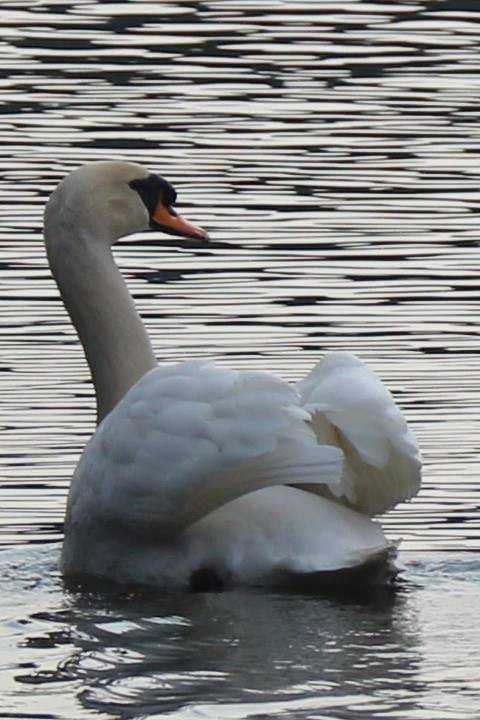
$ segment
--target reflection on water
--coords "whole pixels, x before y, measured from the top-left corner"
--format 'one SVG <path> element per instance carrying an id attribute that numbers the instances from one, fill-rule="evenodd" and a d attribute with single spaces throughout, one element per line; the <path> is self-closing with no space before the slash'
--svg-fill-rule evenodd
<path id="1" fill-rule="evenodd" d="M 55 571 L 55 553 L 44 549 L 3 552 L 1 564 L 6 593 L 2 596 L 3 636 L 10 655 L 4 665 L 3 710 L 17 717 L 30 693 L 35 692 L 35 718 L 109 717 L 240 718 L 283 717 L 357 720 L 394 717 L 439 720 L 477 718 L 480 686 L 476 652 L 480 638 L 478 629 L 480 564 L 463 556 L 435 553 L 422 556 L 406 568 L 409 582 L 394 593 L 372 597 L 369 601 L 339 600 L 303 595 L 244 592 L 115 597 L 110 595 L 64 592 Z M 32 571 L 43 576 L 32 581 Z"/>
<path id="2" fill-rule="evenodd" d="M 480 532 L 477 479 L 479 403 L 478 344 L 478 224 L 480 172 L 478 126 L 480 9 L 467 0 L 349 2 L 265 0 L 209 0 L 202 2 L 5 1 L 1 11 L 0 224 L 0 382 L 2 442 L 0 458 L 0 543 L 5 547 L 60 539 L 67 484 L 80 450 L 93 427 L 94 404 L 83 357 L 47 269 L 40 237 L 42 209 L 48 193 L 65 173 L 87 160 L 114 158 L 137 160 L 173 181 L 191 220 L 206 227 L 218 242 L 206 251 L 140 235 L 117 248 L 117 257 L 135 295 L 161 361 L 208 355 L 238 368 L 266 368 L 296 380 L 327 350 L 349 348 L 366 360 L 391 387 L 419 437 L 425 459 L 425 486 L 420 497 L 385 520 L 392 538 L 403 536 L 406 550 L 476 550 Z M 2 632 L 21 647 L 7 668 L 12 685 L 11 705 L 25 717 L 37 682 L 43 683 L 36 711 L 46 717 L 87 717 L 114 708 L 124 718 L 170 711 L 177 717 L 217 716 L 213 704 L 222 702 L 224 718 L 282 714 L 292 717 L 471 717 L 477 681 L 469 673 L 473 641 L 458 623 L 476 627 L 472 586 L 445 563 L 446 579 L 434 572 L 435 589 L 408 587 L 386 607 L 342 607 L 317 599 L 232 594 L 105 605 L 99 599 L 63 595 L 56 580 L 46 586 L 30 571 L 21 592 L 39 591 L 37 613 L 7 612 Z M 458 666 L 453 671 L 441 659 L 447 636 Z M 473 604 L 456 619 L 450 597 Z M 18 604 L 18 586 L 10 596 L 12 608 Z"/>

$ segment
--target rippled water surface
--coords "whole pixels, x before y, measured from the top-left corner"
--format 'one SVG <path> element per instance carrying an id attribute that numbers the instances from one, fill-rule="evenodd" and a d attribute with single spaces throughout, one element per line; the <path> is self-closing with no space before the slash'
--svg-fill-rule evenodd
<path id="1" fill-rule="evenodd" d="M 478 247 L 480 187 L 480 6 L 472 1 L 392 2 L 252 0 L 192 2 L 83 2 L 34 0 L 2 3 L 0 14 L 0 187 L 0 334 L 0 533 L 2 581 L 2 717 L 61 718 L 93 717 L 264 718 L 478 718 L 480 707 L 477 627 L 480 533 L 478 478 L 479 369 L 478 364 Z M 119 599 L 64 590 L 56 572 L 56 558 L 69 479 L 80 450 L 94 427 L 94 401 L 82 353 L 48 271 L 41 240 L 42 209 L 47 195 L 65 173 L 87 160 L 134 159 L 174 182 L 186 216 L 207 228 L 217 242 L 206 250 L 140 234 L 117 247 L 116 256 L 145 319 L 160 360 L 208 356 L 238 368 L 270 369 L 292 380 L 300 377 L 329 349 L 351 349 L 367 361 L 390 387 L 419 438 L 426 464 L 421 496 L 384 520 L 389 536 L 403 539 L 404 584 L 395 595 L 362 605 L 302 596 L 237 593 Z"/>

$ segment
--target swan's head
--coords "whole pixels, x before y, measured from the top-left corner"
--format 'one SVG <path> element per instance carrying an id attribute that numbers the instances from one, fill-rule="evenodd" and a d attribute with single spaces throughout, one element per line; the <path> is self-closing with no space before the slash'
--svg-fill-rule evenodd
<path id="1" fill-rule="evenodd" d="M 50 198 L 45 211 L 45 228 L 47 240 L 50 226 L 59 223 L 77 230 L 76 234 L 111 243 L 133 233 L 149 230 L 156 230 L 181 237 L 203 241 L 208 240 L 208 234 L 202 229 L 193 225 L 176 213 L 174 206 L 177 196 L 175 189 L 167 180 L 134 163 L 126 162 L 92 162 L 74 171 L 63 179 Z M 58 238 L 58 226 L 55 233 Z"/>

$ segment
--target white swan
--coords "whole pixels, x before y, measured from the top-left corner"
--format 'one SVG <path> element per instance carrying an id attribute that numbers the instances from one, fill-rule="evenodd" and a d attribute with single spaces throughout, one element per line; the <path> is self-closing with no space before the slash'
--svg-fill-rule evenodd
<path id="1" fill-rule="evenodd" d="M 420 487 L 420 462 L 416 444 L 391 396 L 378 379 L 354 355 L 331 352 L 295 387 L 267 373 L 226 370 L 204 360 L 158 367 L 144 327 L 112 256 L 111 245 L 123 236 L 153 227 L 167 232 L 206 241 L 209 236 L 176 214 L 172 207 L 177 195 L 169 183 L 135 164 L 124 162 L 95 162 L 74 171 L 64 179 L 50 197 L 45 214 L 45 238 L 51 270 L 85 350 L 96 391 L 99 424 L 73 475 L 68 502 L 62 562 L 65 575 L 84 574 L 160 587 L 187 587 L 198 582 L 269 583 L 292 577 L 365 567 L 374 559 L 388 554 L 389 545 L 380 526 L 370 518 L 413 496 Z"/>

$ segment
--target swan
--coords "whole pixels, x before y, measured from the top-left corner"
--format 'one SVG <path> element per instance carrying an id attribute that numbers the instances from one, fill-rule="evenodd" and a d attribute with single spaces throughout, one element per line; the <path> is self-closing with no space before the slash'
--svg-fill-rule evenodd
<path id="1" fill-rule="evenodd" d="M 414 438 L 391 395 L 374 373 L 350 352 L 328 352 L 306 378 L 292 385 L 267 372 L 227 370 L 203 359 L 158 366 L 149 338 L 124 280 L 113 259 L 111 247 L 120 238 L 149 229 L 208 243 L 208 234 L 175 212 L 176 191 L 168 181 L 132 162 L 88 162 L 65 177 L 51 195 L 45 209 L 44 234 L 49 266 L 84 349 L 96 392 L 98 424 L 74 471 L 68 496 L 61 564 L 65 577 L 84 576 L 169 589 L 231 584 L 270 585 L 287 578 L 326 577 L 363 568 L 388 557 L 392 548 L 379 523 L 371 519 L 415 495 L 420 487 L 420 455 Z M 362 583 L 362 574 L 353 573 L 351 582 Z"/>

